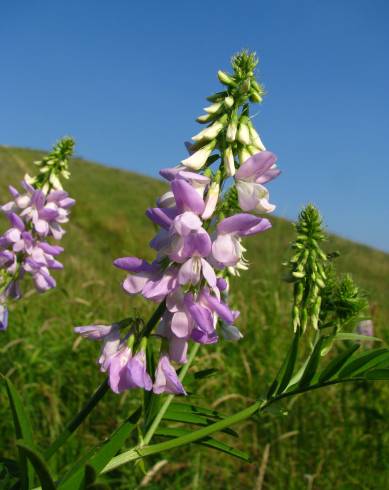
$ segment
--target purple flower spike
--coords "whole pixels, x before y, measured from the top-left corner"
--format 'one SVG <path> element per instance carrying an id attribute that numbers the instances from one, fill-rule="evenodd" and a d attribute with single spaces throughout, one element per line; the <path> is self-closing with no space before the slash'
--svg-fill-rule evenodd
<path id="1" fill-rule="evenodd" d="M 178 378 L 175 370 L 171 364 L 168 357 L 166 353 L 161 355 L 158 364 L 155 375 L 155 381 L 153 387 L 153 392 L 157 394 L 166 393 L 174 394 L 179 395 L 187 395 L 181 382 Z"/>

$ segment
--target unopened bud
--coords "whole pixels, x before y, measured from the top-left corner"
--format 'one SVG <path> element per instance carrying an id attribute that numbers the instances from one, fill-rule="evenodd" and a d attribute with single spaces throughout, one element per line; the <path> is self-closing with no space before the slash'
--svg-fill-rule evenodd
<path id="1" fill-rule="evenodd" d="M 234 156 L 231 147 L 227 147 L 224 154 L 224 160 L 223 158 L 225 171 L 227 176 L 234 176 L 236 171 L 235 166 Z"/>
<path id="2" fill-rule="evenodd" d="M 208 158 L 214 149 L 216 144 L 216 140 L 214 140 L 209 143 L 198 150 L 187 158 L 181 161 L 182 164 L 191 169 L 198 170 L 204 166 Z"/>
<path id="3" fill-rule="evenodd" d="M 249 145 L 250 143 L 250 135 L 248 126 L 246 121 L 247 121 L 245 117 L 242 117 L 240 121 L 238 130 L 237 134 L 237 138 L 239 142 L 240 142 L 244 145 Z"/>
<path id="4" fill-rule="evenodd" d="M 234 102 L 234 100 L 232 96 L 229 96 L 224 99 L 224 103 L 227 108 L 231 108 L 233 106 Z"/>
<path id="5" fill-rule="evenodd" d="M 293 323 L 294 332 L 296 332 L 298 328 L 300 325 L 300 321 L 299 310 L 297 306 L 294 306 L 292 311 Z"/>
<path id="6" fill-rule="evenodd" d="M 303 271 L 293 271 L 292 273 L 293 277 L 298 278 L 302 278 L 306 275 L 305 274 Z"/>
<path id="7" fill-rule="evenodd" d="M 242 165 L 247 159 L 251 157 L 251 155 L 247 149 L 247 148 L 243 146 L 239 149 L 238 153 L 239 159 L 239 163 Z"/>
<path id="8" fill-rule="evenodd" d="M 237 327 L 223 323 L 222 322 L 221 329 L 221 333 L 225 340 L 232 341 L 239 341 L 239 340 L 244 337 Z"/>
<path id="9" fill-rule="evenodd" d="M 209 114 L 214 114 L 218 112 L 221 108 L 223 104 L 221 103 L 223 102 L 217 102 L 213 104 L 212 105 L 205 108 L 204 107 L 204 111 L 208 113 Z"/>
<path id="10" fill-rule="evenodd" d="M 212 140 L 217 137 L 217 136 L 223 128 L 224 126 L 223 122 L 221 120 L 217 121 L 213 124 L 205 129 L 201 131 L 196 135 L 192 137 L 193 140 L 197 142 L 204 140 Z"/>
<path id="11" fill-rule="evenodd" d="M 200 116 L 195 120 L 201 124 L 204 124 L 208 122 L 212 119 L 212 114 L 205 114 Z"/>
<path id="12" fill-rule="evenodd" d="M 225 91 L 221 91 L 223 92 L 218 92 L 207 97 L 206 98 L 208 101 L 213 102 L 217 102 L 221 100 L 227 96 L 229 94 Z"/>
<path id="13" fill-rule="evenodd" d="M 236 84 L 236 83 L 233 77 L 229 75 L 225 72 L 219 69 L 218 74 L 219 81 L 225 85 L 231 86 L 235 86 Z"/>
<path id="14" fill-rule="evenodd" d="M 259 135 L 252 124 L 251 122 L 249 125 L 249 129 L 250 139 L 253 145 L 256 146 L 259 150 L 263 151 L 267 150 L 266 149 Z"/>
<path id="15" fill-rule="evenodd" d="M 203 213 L 201 217 L 204 221 L 210 219 L 214 212 L 215 211 L 218 200 L 220 187 L 219 182 L 214 182 L 210 185 L 205 201 L 205 208 Z"/>
<path id="16" fill-rule="evenodd" d="M 226 140 L 231 143 L 235 141 L 237 130 L 237 124 L 235 120 L 232 120 L 229 124 L 227 129 L 226 136 Z"/>
<path id="17" fill-rule="evenodd" d="M 261 103 L 263 99 L 262 98 L 262 97 L 257 91 L 253 90 L 250 95 L 250 101 L 254 103 Z"/>

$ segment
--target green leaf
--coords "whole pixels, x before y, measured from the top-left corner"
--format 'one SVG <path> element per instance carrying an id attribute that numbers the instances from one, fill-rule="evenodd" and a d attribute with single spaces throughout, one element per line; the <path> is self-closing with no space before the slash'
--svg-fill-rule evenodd
<path id="1" fill-rule="evenodd" d="M 175 411 L 170 406 L 163 418 L 166 420 L 196 425 L 203 426 L 207 426 L 215 422 L 215 420 L 221 420 L 221 417 L 212 417 L 205 415 L 197 413 L 186 412 L 180 411 Z M 238 434 L 233 430 L 229 428 L 226 428 L 222 431 L 238 438 Z"/>
<path id="2" fill-rule="evenodd" d="M 298 333 L 295 333 L 287 358 L 285 360 L 280 372 L 275 381 L 272 385 L 270 389 L 268 394 L 268 398 L 273 394 L 276 389 L 278 394 L 282 393 L 289 383 L 292 377 L 297 357 L 299 340 L 300 337 Z M 282 379 L 281 380 L 278 385 L 278 379 Z M 274 386 L 276 382 L 276 386 Z"/>
<path id="3" fill-rule="evenodd" d="M 309 357 L 304 371 L 298 384 L 299 389 L 307 387 L 310 383 L 316 372 L 321 356 L 321 351 L 322 345 L 325 341 L 327 337 L 320 337 L 316 343 Z"/>
<path id="4" fill-rule="evenodd" d="M 379 348 L 366 351 L 357 356 L 350 360 L 338 374 L 338 378 L 353 377 L 364 372 L 373 367 L 378 363 L 388 358 L 389 354 L 388 349 L 384 348 Z"/>
<path id="5" fill-rule="evenodd" d="M 89 466 L 97 476 L 107 464 L 116 454 L 124 444 L 129 435 L 136 426 L 142 411 L 140 406 L 118 429 L 103 445 L 95 449 L 87 459 L 83 458 L 82 462 L 75 465 L 62 480 L 59 486 L 60 490 L 73 490 L 82 488 L 85 483 L 85 478 L 86 474 L 84 465 Z"/>
<path id="6" fill-rule="evenodd" d="M 25 441 L 18 441 L 17 446 L 24 455 L 31 463 L 34 468 L 35 472 L 39 479 L 41 486 L 42 490 L 55 490 L 56 486 L 48 468 L 43 458 L 36 450 L 25 443 Z"/>
<path id="7" fill-rule="evenodd" d="M 338 332 L 334 337 L 335 340 L 342 340 L 363 341 L 371 341 L 369 342 L 375 341 L 382 342 L 382 339 L 376 337 L 363 335 L 354 333 L 342 332 Z"/>
<path id="8" fill-rule="evenodd" d="M 133 448 L 118 455 L 111 460 L 103 470 L 104 473 L 111 471 L 118 467 L 131 461 L 135 461 L 145 457 L 166 451 L 195 442 L 201 441 L 213 434 L 249 418 L 256 414 L 264 404 L 264 400 L 259 400 L 242 410 L 236 413 L 214 423 L 209 426 L 201 428 L 197 430 L 189 431 L 183 435 L 163 442 L 139 448 Z"/>
<path id="9" fill-rule="evenodd" d="M 224 419 L 226 416 L 217 411 L 213 409 L 203 408 L 205 407 L 199 407 L 195 405 L 190 403 L 180 402 L 173 402 L 169 405 L 168 411 L 172 410 L 176 412 L 181 412 L 197 414 L 207 416 L 213 417 L 217 419 Z"/>
<path id="10" fill-rule="evenodd" d="M 15 433 L 15 438 L 23 440 L 26 444 L 31 445 L 33 444 L 33 440 L 32 431 L 29 419 L 25 410 L 24 404 L 21 398 L 13 384 L 9 379 L 1 375 L 3 381 L 5 386 L 13 417 Z M 21 489 L 28 489 L 33 477 L 33 468 L 26 457 L 24 452 L 19 449 L 19 458 L 21 478 Z"/>
<path id="11" fill-rule="evenodd" d="M 248 454 L 239 450 L 233 448 L 222 442 L 210 437 L 206 437 L 195 442 L 198 444 L 213 448 L 247 462 L 251 460 Z M 157 435 L 165 437 L 174 438 L 184 436 L 190 433 L 191 431 L 187 429 L 167 428 L 159 427 L 155 433 Z"/>
<path id="12" fill-rule="evenodd" d="M 367 372 L 364 376 L 365 379 L 372 380 L 389 380 L 389 368 L 384 368 L 380 369 L 372 369 Z"/>
<path id="13" fill-rule="evenodd" d="M 337 356 L 329 362 L 320 374 L 318 380 L 319 384 L 323 383 L 328 380 L 332 377 L 336 375 L 354 353 L 360 346 L 359 344 L 355 344 L 349 348 L 349 349 Z"/>
<path id="14" fill-rule="evenodd" d="M 186 374 L 185 379 L 185 384 L 187 385 L 191 384 L 196 381 L 212 376 L 217 373 L 217 369 L 209 368 L 203 370 L 192 373 L 190 373 Z M 180 371 L 179 369 L 178 373 L 178 375 Z"/>

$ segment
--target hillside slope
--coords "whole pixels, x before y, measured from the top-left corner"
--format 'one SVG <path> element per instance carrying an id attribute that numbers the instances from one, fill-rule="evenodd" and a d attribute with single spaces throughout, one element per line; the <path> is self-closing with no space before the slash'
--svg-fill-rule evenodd
<path id="1" fill-rule="evenodd" d="M 113 258 L 125 255 L 153 258 L 147 244 L 153 234 L 153 227 L 144 216 L 144 211 L 165 188 L 162 182 L 140 175 L 76 159 L 72 164 L 72 177 L 67 189 L 77 201 L 64 239 L 65 253 L 61 257 L 66 269 L 56 274 L 59 287 L 48 294 L 37 296 L 27 291 L 26 298 L 13 307 L 9 330 L 0 337 L 0 372 L 9 374 L 22 392 L 42 444 L 59 431 L 63 423 L 82 403 L 102 378 L 95 365 L 98 349 L 96 345 L 77 339 L 72 332 L 72 326 L 98 322 L 109 322 L 135 314 L 147 315 L 152 310 L 142 299 L 126 296 L 119 287 L 123 275 L 111 266 Z M 269 414 L 255 424 L 251 422 L 240 428 L 240 448 L 250 448 L 254 458 L 253 465 L 244 464 L 203 448 L 193 458 L 189 450 L 165 455 L 169 461 L 150 488 L 209 488 L 207 481 L 212 478 L 212 488 L 254 488 L 265 444 L 271 444 L 271 454 L 266 470 L 265 484 L 271 489 L 306 488 L 306 475 L 316 475 L 314 488 L 371 488 L 386 479 L 385 459 L 389 458 L 387 429 L 389 388 L 378 384 L 371 387 L 350 387 L 313 394 L 294 403 L 287 418 Z M 242 313 L 240 325 L 245 336 L 239 345 L 223 343 L 202 349 L 199 362 L 202 367 L 215 367 L 220 370 L 218 375 L 204 382 L 200 389 L 202 398 L 223 412 L 229 413 L 259 395 L 277 369 L 290 339 L 289 312 L 290 287 L 282 282 L 281 263 L 287 255 L 288 244 L 294 235 L 291 223 L 272 217 L 273 229 L 249 241 L 248 257 L 253 266 L 233 285 L 234 299 Z M 336 237 L 330 236 L 327 250 L 339 250 L 338 269 L 350 271 L 357 282 L 369 292 L 377 335 L 389 340 L 388 319 L 389 255 Z M 71 449 L 61 460 L 70 462 L 79 449 L 96 443 L 126 415 L 138 396 L 132 392 L 119 397 L 110 394 L 73 439 Z M 34 172 L 32 162 L 41 156 L 41 152 L 0 146 L 0 202 L 8 201 L 7 184 L 17 185 L 25 172 Z M 131 467 L 115 473 L 112 488 L 133 488 L 135 477 Z M 10 414 L 1 392 L 0 423 L 8 447 L 11 443 Z M 361 474 L 358 470 L 369 460 L 369 467 Z M 344 464 L 345 456 L 350 456 L 349 465 Z"/>

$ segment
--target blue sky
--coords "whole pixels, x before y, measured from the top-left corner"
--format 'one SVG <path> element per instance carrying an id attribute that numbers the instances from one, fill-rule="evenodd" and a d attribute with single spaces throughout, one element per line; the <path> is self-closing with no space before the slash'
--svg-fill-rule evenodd
<path id="1" fill-rule="evenodd" d="M 2 2 L 0 20 L 0 144 L 48 148 L 62 135 L 69 134 L 77 139 L 77 153 L 86 158 L 156 176 L 159 168 L 174 165 L 185 156 L 183 141 L 198 131 L 195 119 L 205 105 L 204 97 L 219 89 L 216 73 L 219 68 L 227 69 L 230 56 L 241 48 L 254 49 L 260 57 L 259 76 L 268 93 L 255 122 L 266 146 L 278 155 L 283 175 L 271 184 L 271 196 L 279 214 L 292 219 L 306 202 L 318 205 L 330 230 L 344 236 L 389 251 L 389 162 L 387 145 L 389 141 L 389 2 L 384 0 L 260 1 L 148 1 L 30 1 Z"/>

